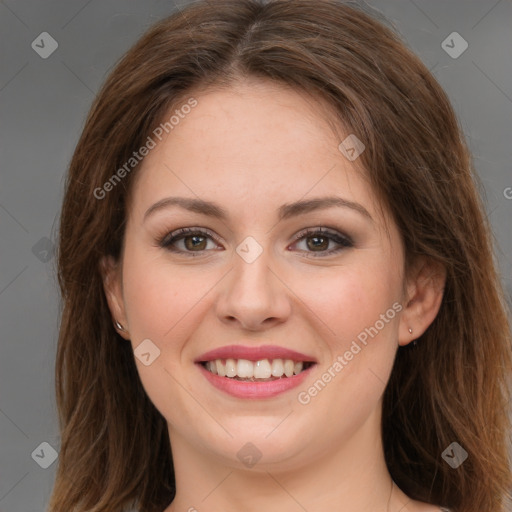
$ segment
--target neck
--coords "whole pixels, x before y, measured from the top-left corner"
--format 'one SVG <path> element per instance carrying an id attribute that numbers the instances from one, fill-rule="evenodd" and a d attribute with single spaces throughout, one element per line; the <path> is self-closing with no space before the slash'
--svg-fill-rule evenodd
<path id="1" fill-rule="evenodd" d="M 203 510 L 233 512 L 241 510 L 248 512 L 281 512 L 285 510 L 331 510 L 347 512 L 384 512 L 395 509 L 389 506 L 405 505 L 407 498 L 393 483 L 386 466 L 380 436 L 375 436 L 375 422 L 380 418 L 375 418 L 367 423 L 336 450 L 330 448 L 312 460 L 301 460 L 297 457 L 278 463 L 264 464 L 264 458 L 251 468 L 240 469 L 239 462 L 210 453 L 193 446 L 177 432 L 169 428 L 177 488 L 176 496 L 172 503 L 164 512 L 193 512 Z"/>

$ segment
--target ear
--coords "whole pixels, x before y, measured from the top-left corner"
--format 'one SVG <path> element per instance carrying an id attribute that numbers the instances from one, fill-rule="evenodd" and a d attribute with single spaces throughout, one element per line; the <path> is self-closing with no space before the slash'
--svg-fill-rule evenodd
<path id="1" fill-rule="evenodd" d="M 102 277 L 105 294 L 113 320 L 114 327 L 121 336 L 129 341 L 129 333 L 128 324 L 125 312 L 122 289 L 122 279 L 121 266 L 111 255 L 101 257 L 99 264 L 100 270 Z M 116 321 L 122 325 L 124 330 L 117 328 L 115 324 Z"/>
<path id="2" fill-rule="evenodd" d="M 421 256 L 416 262 L 407 279 L 407 292 L 405 301 L 406 305 L 401 315 L 399 330 L 399 345 L 403 346 L 420 337 L 427 329 L 434 320 L 441 306 L 446 279 L 446 271 L 443 265 Z M 411 329 L 412 333 L 408 330 Z"/>

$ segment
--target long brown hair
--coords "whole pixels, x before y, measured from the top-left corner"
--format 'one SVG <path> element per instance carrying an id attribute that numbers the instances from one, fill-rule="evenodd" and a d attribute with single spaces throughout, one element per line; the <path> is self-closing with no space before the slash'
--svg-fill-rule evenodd
<path id="1" fill-rule="evenodd" d="M 169 110 L 180 106 L 192 91 L 212 86 L 227 87 L 237 79 L 250 76 L 274 80 L 328 101 L 340 124 L 364 141 L 366 149 L 360 157 L 374 191 L 390 211 L 400 231 L 406 251 L 406 270 L 418 256 L 426 256 L 446 268 L 446 284 L 440 312 L 415 346 L 400 347 L 384 397 L 382 427 L 386 461 L 393 480 L 411 498 L 451 508 L 455 512 L 504 511 L 512 484 L 508 447 L 511 356 L 510 315 L 496 269 L 491 232 L 479 194 L 472 160 L 448 97 L 425 66 L 382 21 L 357 6 L 330 0 L 218 0 L 196 2 L 153 26 L 121 60 L 105 82 L 93 105 L 69 167 L 61 216 L 57 274 L 62 295 L 62 315 L 56 366 L 56 392 L 61 434 L 59 465 L 49 508 L 51 512 L 116 512 L 131 504 L 142 512 L 161 512 L 174 498 L 175 486 L 171 451 L 165 418 L 154 407 L 141 385 L 130 344 L 123 342 L 114 329 L 103 288 L 98 262 L 103 255 L 120 256 L 129 194 L 138 166 L 129 171 L 100 198 L 98 192 L 144 143 Z M 457 441 L 470 456 L 455 470 L 442 459 L 443 451 Z"/>

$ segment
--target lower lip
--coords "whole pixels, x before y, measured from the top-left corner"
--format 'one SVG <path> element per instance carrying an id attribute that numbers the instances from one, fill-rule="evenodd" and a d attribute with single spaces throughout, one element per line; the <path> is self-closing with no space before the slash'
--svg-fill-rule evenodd
<path id="1" fill-rule="evenodd" d="M 225 377 L 221 377 L 209 371 L 199 363 L 197 363 L 201 372 L 212 385 L 218 389 L 230 395 L 238 398 L 253 399 L 270 398 L 285 392 L 300 385 L 307 377 L 315 365 L 314 363 L 308 368 L 300 373 L 291 377 L 284 377 L 272 381 L 256 382 L 241 381 L 234 379 Z"/>

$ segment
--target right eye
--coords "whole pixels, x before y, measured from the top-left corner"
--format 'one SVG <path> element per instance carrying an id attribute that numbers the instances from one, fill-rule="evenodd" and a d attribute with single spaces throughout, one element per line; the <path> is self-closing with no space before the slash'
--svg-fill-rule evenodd
<path id="1" fill-rule="evenodd" d="M 209 231 L 201 228 L 181 228 L 165 235 L 159 242 L 159 246 L 172 252 L 182 254 L 188 256 L 197 256 L 207 250 L 207 245 L 208 239 L 215 241 L 217 244 L 220 243 L 215 235 Z M 177 249 L 176 245 L 178 242 L 182 242 L 182 247 Z"/>

